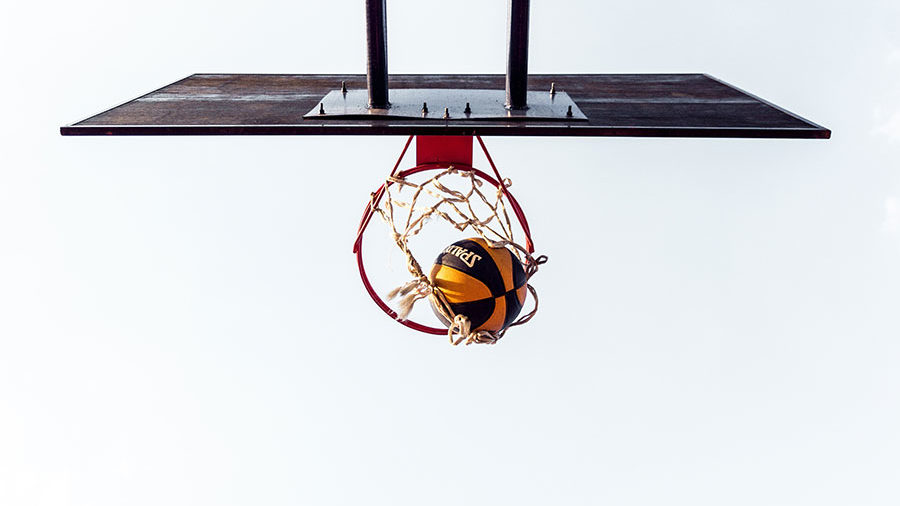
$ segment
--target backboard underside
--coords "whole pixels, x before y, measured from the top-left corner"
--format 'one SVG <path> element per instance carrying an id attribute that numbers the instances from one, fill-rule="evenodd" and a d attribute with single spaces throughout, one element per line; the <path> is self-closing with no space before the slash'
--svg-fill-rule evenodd
<path id="1" fill-rule="evenodd" d="M 342 80 L 349 91 L 366 89 L 366 75 L 195 74 L 121 105 L 60 129 L 63 135 L 426 135 L 721 137 L 774 138 L 829 138 L 831 131 L 705 74 L 617 74 L 529 75 L 528 93 L 556 90 L 565 93 L 584 116 L 552 121 L 525 118 L 505 119 L 469 117 L 455 113 L 445 120 L 439 112 L 422 117 L 303 117 L 319 105 L 329 92 L 340 88 Z M 504 90 L 505 75 L 390 75 L 391 93 L 404 89 Z"/>

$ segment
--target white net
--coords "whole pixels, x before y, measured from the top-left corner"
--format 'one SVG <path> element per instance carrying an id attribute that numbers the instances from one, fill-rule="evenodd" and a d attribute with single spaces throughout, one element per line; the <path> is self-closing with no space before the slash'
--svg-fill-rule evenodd
<path id="1" fill-rule="evenodd" d="M 421 232 L 426 224 L 435 219 L 445 222 L 460 232 L 470 231 L 481 237 L 492 247 L 507 247 L 522 261 L 528 281 L 537 271 L 539 266 L 547 261 L 545 256 L 533 257 L 529 250 L 514 239 L 514 226 L 510 218 L 508 198 L 506 190 L 511 184 L 510 179 L 502 179 L 495 188 L 477 176 L 474 170 L 451 166 L 419 182 L 414 182 L 408 177 L 393 175 L 388 178 L 381 193 L 372 193 L 371 208 L 390 228 L 391 238 L 406 258 L 407 270 L 413 279 L 388 293 L 388 299 L 397 299 L 397 318 L 405 321 L 416 301 L 429 298 L 435 309 L 450 323 L 447 335 L 452 345 L 479 343 L 494 344 L 503 336 L 508 328 L 526 323 L 537 311 L 538 301 L 536 291 L 529 283 L 526 287 L 532 296 L 534 308 L 500 331 L 473 330 L 466 315 L 455 314 L 443 293 L 432 283 L 411 251 L 410 240 Z"/>

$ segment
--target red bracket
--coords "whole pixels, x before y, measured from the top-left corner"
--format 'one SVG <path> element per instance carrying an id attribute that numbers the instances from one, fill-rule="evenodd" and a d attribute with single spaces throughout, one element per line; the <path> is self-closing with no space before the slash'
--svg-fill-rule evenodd
<path id="1" fill-rule="evenodd" d="M 416 136 L 416 165 L 423 165 L 431 163 L 448 165 L 457 164 L 471 167 L 473 159 L 473 136 Z"/>

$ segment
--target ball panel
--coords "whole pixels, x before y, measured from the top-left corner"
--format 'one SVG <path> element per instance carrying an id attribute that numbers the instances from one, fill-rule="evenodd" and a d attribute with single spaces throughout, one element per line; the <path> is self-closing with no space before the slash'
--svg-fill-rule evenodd
<path id="1" fill-rule="evenodd" d="M 486 285 L 479 280 L 466 273 L 445 265 L 435 264 L 433 267 L 429 277 L 430 281 L 438 287 L 444 294 L 450 302 L 464 302 L 489 298 L 493 296 L 491 292 Z"/>
<path id="2" fill-rule="evenodd" d="M 489 319 L 476 327 L 473 320 L 472 327 L 475 330 L 485 330 L 494 332 L 500 330 L 505 327 L 504 322 L 505 322 L 507 309 L 506 300 L 506 296 L 501 296 L 493 299 L 494 309 Z"/>
<path id="3" fill-rule="evenodd" d="M 451 308 L 455 314 L 464 314 L 470 321 L 472 330 L 493 330 L 487 327 L 492 323 L 497 321 L 496 315 L 498 311 L 495 297 L 469 302 L 453 303 L 450 304 Z M 505 304 L 502 311 L 505 312 Z M 502 324 L 502 318 L 499 323 Z"/>
<path id="4" fill-rule="evenodd" d="M 507 248 L 505 248 L 511 260 L 513 284 L 509 289 L 518 289 L 527 283 L 527 277 L 523 265 L 511 250 Z"/>
<path id="5" fill-rule="evenodd" d="M 494 297 L 500 296 L 507 291 L 504 285 L 503 278 L 487 248 L 474 239 L 466 239 L 453 243 L 437 256 L 435 263 L 453 268 L 467 274 L 480 281 L 489 288 Z"/>
<path id="6" fill-rule="evenodd" d="M 504 317 L 503 328 L 507 327 L 515 321 L 522 309 L 522 304 L 519 300 L 517 291 L 509 291 L 503 298 L 505 302 L 505 313 Z"/>
<path id="7" fill-rule="evenodd" d="M 520 306 L 524 306 L 525 300 L 527 296 L 527 287 L 528 286 L 524 285 L 520 287 L 515 291 L 515 292 Z"/>
<path id="8" fill-rule="evenodd" d="M 491 257 L 497 269 L 501 276 L 503 283 L 503 293 L 504 293 L 514 288 L 513 269 L 513 265 L 507 248 L 503 247 L 499 248 L 493 248 L 488 245 L 487 242 L 480 238 L 474 239 L 480 244 Z M 495 296 L 499 296 L 500 294 L 495 293 Z"/>

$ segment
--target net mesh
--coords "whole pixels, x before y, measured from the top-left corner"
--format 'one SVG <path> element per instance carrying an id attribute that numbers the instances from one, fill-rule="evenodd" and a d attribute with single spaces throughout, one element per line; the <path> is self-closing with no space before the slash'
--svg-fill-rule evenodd
<path id="1" fill-rule="evenodd" d="M 405 320 L 416 302 L 428 298 L 434 307 L 449 324 L 447 333 L 449 341 L 454 345 L 475 343 L 494 344 L 504 335 L 508 328 L 526 323 L 535 315 L 538 307 L 537 292 L 531 284 L 526 285 L 534 301 L 532 310 L 505 328 L 495 332 L 472 329 L 468 318 L 461 314 L 455 314 L 443 293 L 432 283 L 411 251 L 410 239 L 419 234 L 428 222 L 436 219 L 447 223 L 460 232 L 474 232 L 492 247 L 508 247 L 522 263 L 528 280 L 537 272 L 539 266 L 547 261 L 546 256 L 533 257 L 531 251 L 514 240 L 514 229 L 507 204 L 506 189 L 512 185 L 510 179 L 501 179 L 496 187 L 479 178 L 472 169 L 451 166 L 420 182 L 414 182 L 401 175 L 390 175 L 381 192 L 372 193 L 371 208 L 390 228 L 391 237 L 406 259 L 406 268 L 413 279 L 388 293 L 388 299 L 396 299 L 398 320 Z"/>

